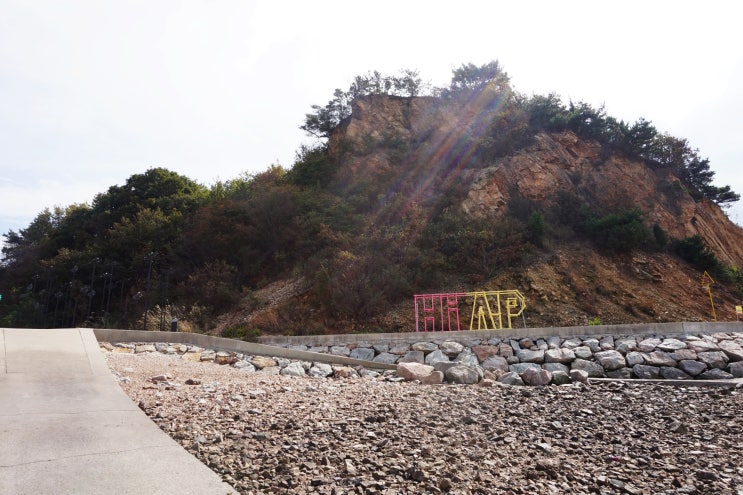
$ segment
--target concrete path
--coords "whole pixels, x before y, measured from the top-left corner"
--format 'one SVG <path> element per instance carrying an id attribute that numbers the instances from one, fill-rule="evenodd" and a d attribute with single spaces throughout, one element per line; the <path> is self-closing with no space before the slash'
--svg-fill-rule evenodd
<path id="1" fill-rule="evenodd" d="M 108 368 L 91 329 L 54 329 L 50 330 L 0 329 L 0 494 L 18 495 L 29 494 L 200 494 L 235 494 L 234 490 L 156 426 L 121 390 Z"/>

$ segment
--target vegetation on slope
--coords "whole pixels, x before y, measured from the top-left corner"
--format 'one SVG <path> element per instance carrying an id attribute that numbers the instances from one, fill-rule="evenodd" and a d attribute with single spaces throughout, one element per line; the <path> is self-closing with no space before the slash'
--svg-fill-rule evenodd
<path id="1" fill-rule="evenodd" d="M 258 331 L 300 333 L 334 331 L 351 322 L 364 327 L 391 306 L 417 293 L 446 286 L 479 283 L 494 276 L 500 267 L 517 265 L 532 254 L 567 239 L 586 238 L 608 253 L 668 249 L 701 268 L 738 281 L 738 272 L 721 266 L 702 238 L 670 239 L 658 226 L 648 227 L 641 210 L 600 211 L 580 198 L 563 195 L 551 211 L 525 200 L 514 201 L 504 218 L 474 220 L 457 208 L 467 191 L 462 179 L 493 160 L 526 147 L 537 133 L 569 131 L 600 143 L 608 153 L 620 153 L 672 171 L 678 179 L 676 186 L 698 200 L 707 198 L 722 206 L 740 199 L 728 186 L 714 187 L 709 163 L 685 141 L 659 132 L 647 121 L 625 124 L 584 103 L 565 105 L 556 94 L 528 97 L 514 92 L 497 61 L 478 68 L 470 63 L 455 70 L 448 88 L 428 88 L 413 70 L 389 77 L 376 72 L 355 78 L 348 91 L 337 90 L 327 106 L 315 106 L 301 127 L 308 133 L 322 138 L 315 147 L 301 147 L 290 170 L 275 165 L 260 174 L 242 176 L 207 188 L 172 171 L 155 167 L 99 194 L 92 203 L 44 210 L 25 229 L 7 232 L 0 273 L 0 326 L 59 327 L 86 325 L 129 328 L 168 328 L 171 318 L 180 318 L 180 328 L 207 332 L 221 313 L 239 309 L 250 313 L 261 305 L 256 291 L 283 276 L 306 281 L 300 301 L 252 321 Z M 438 104 L 464 108 L 475 100 L 489 110 L 473 117 L 477 132 L 462 132 L 443 156 L 427 156 L 424 143 L 409 141 L 392 134 L 364 141 L 365 151 L 384 149 L 398 169 L 356 175 L 343 168 L 343 156 L 331 156 L 326 139 L 349 118 L 355 100 L 377 93 L 407 98 L 428 94 Z"/>

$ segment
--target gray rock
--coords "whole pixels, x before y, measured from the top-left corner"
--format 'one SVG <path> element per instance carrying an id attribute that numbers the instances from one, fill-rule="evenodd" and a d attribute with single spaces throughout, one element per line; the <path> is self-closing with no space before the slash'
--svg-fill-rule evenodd
<path id="1" fill-rule="evenodd" d="M 732 374 L 726 372 L 721 369 L 713 368 L 698 375 L 698 378 L 709 380 L 725 380 L 735 378 Z"/>
<path id="2" fill-rule="evenodd" d="M 696 376 L 698 375 L 707 369 L 707 365 L 702 362 L 694 360 L 680 360 L 678 364 L 679 369 L 691 376 Z"/>
<path id="3" fill-rule="evenodd" d="M 632 369 L 634 376 L 640 379 L 656 379 L 659 377 L 660 371 L 658 367 L 646 365 L 638 364 L 632 367 Z"/>
<path id="4" fill-rule="evenodd" d="M 413 344 L 410 349 L 414 350 L 421 351 L 425 353 L 434 352 L 432 351 L 438 350 L 438 346 L 436 344 L 429 342 L 419 342 Z"/>
<path id="5" fill-rule="evenodd" d="M 310 352 L 321 353 L 328 353 L 328 346 L 313 346 L 308 349 Z"/>
<path id="6" fill-rule="evenodd" d="M 389 348 L 390 348 L 389 344 L 385 343 L 376 343 L 372 345 L 372 347 L 376 354 L 386 353 L 389 352 Z"/>
<path id="7" fill-rule="evenodd" d="M 249 362 L 245 360 L 238 360 L 238 361 L 232 364 L 231 366 L 242 371 L 249 372 L 255 372 L 256 370 L 255 366 Z"/>
<path id="8" fill-rule="evenodd" d="M 483 377 L 483 370 L 477 366 L 471 366 L 459 364 L 448 369 L 444 374 L 445 380 L 450 383 L 461 384 L 477 384 Z"/>
<path id="9" fill-rule="evenodd" d="M 216 353 L 214 350 L 208 349 L 202 352 L 200 357 L 200 361 L 204 362 L 207 361 L 213 361 L 216 357 Z"/>
<path id="10" fill-rule="evenodd" d="M 617 370 L 626 366 L 625 357 L 619 352 L 615 350 L 608 350 L 594 353 L 595 360 L 606 370 L 609 371 Z"/>
<path id="11" fill-rule="evenodd" d="M 408 351 L 403 357 L 399 358 L 399 363 L 415 362 L 420 363 L 425 363 L 425 357 L 423 351 Z M 396 354 L 391 354 L 394 355 Z M 427 363 L 430 364 L 432 363 Z"/>
<path id="12" fill-rule="evenodd" d="M 593 353 L 601 351 L 600 343 L 598 339 L 594 338 L 588 338 L 583 340 L 583 346 L 585 346 L 589 348 Z"/>
<path id="13" fill-rule="evenodd" d="M 583 343 L 581 339 L 577 338 L 566 339 L 562 344 L 562 347 L 572 349 L 574 349 L 583 345 Z"/>
<path id="14" fill-rule="evenodd" d="M 461 343 L 453 341 L 446 341 L 439 345 L 439 350 L 445 354 L 450 357 L 454 357 L 459 355 L 464 349 L 464 347 Z"/>
<path id="15" fill-rule="evenodd" d="M 657 347 L 659 350 L 667 352 L 673 352 L 682 349 L 686 349 L 687 346 L 686 343 L 674 338 L 667 338 L 662 341 Z"/>
<path id="16" fill-rule="evenodd" d="M 726 340 L 724 341 L 720 341 L 718 345 L 728 358 L 732 362 L 736 362 L 743 361 L 743 347 L 735 342 Z"/>
<path id="17" fill-rule="evenodd" d="M 300 362 L 291 362 L 281 369 L 280 374 L 288 376 L 305 376 L 306 374 L 305 369 Z"/>
<path id="18" fill-rule="evenodd" d="M 691 379 L 692 377 L 679 368 L 671 367 L 660 367 L 660 376 L 665 379 L 682 380 Z"/>
<path id="19" fill-rule="evenodd" d="M 325 363 L 315 362 L 312 366 L 308 371 L 307 374 L 313 377 L 319 377 L 324 378 L 332 375 L 333 371 L 331 365 Z"/>
<path id="20" fill-rule="evenodd" d="M 575 382 L 582 383 L 588 385 L 589 383 L 589 375 L 586 371 L 578 369 L 572 369 L 569 374 L 570 379 Z"/>
<path id="21" fill-rule="evenodd" d="M 398 355 L 403 355 L 410 351 L 411 347 L 408 343 L 397 343 L 393 345 L 392 346 L 388 352 Z"/>
<path id="22" fill-rule="evenodd" d="M 436 371 L 440 371 L 445 374 L 446 371 L 452 367 L 460 365 L 459 363 L 448 361 L 440 361 L 433 364 L 432 365 Z"/>
<path id="23" fill-rule="evenodd" d="M 655 338 L 647 338 L 637 343 L 637 350 L 645 353 L 649 353 L 654 351 L 658 345 L 662 343 L 661 339 Z"/>
<path id="24" fill-rule="evenodd" d="M 628 352 L 635 351 L 637 347 L 637 342 L 635 337 L 623 337 L 616 340 L 615 343 L 615 350 L 623 354 L 627 354 Z"/>
<path id="25" fill-rule="evenodd" d="M 490 356 L 482 362 L 482 366 L 484 370 L 494 371 L 499 369 L 505 372 L 509 372 L 509 367 L 508 363 L 506 359 L 500 356 Z"/>
<path id="26" fill-rule="evenodd" d="M 280 368 L 284 368 L 292 362 L 292 361 L 286 358 L 276 357 L 274 358 L 277 364 Z"/>
<path id="27" fill-rule="evenodd" d="M 544 352 L 544 363 L 560 363 L 564 364 L 572 362 L 576 357 L 575 353 L 572 349 L 564 348 L 551 348 Z"/>
<path id="28" fill-rule="evenodd" d="M 347 346 L 332 346 L 330 349 L 330 354 L 348 357 L 349 356 L 351 352 Z"/>
<path id="29" fill-rule="evenodd" d="M 374 357 L 373 362 L 379 363 L 390 364 L 395 364 L 399 358 L 397 355 L 386 352 L 383 352 L 378 355 Z M 422 362 L 422 360 L 418 362 Z"/>
<path id="30" fill-rule="evenodd" d="M 539 364 L 544 363 L 545 359 L 545 351 L 541 350 L 537 350 L 533 351 L 528 349 L 522 349 L 517 351 L 516 355 L 522 363 L 535 363 Z"/>
<path id="31" fill-rule="evenodd" d="M 493 346 L 497 346 L 501 344 L 502 340 L 498 337 L 493 337 L 488 340 L 488 344 Z"/>
<path id="32" fill-rule="evenodd" d="M 546 351 L 549 347 L 545 340 L 543 339 L 538 339 L 535 345 L 540 350 Z"/>
<path id="33" fill-rule="evenodd" d="M 687 347 L 692 350 L 698 353 L 716 351 L 720 350 L 719 346 L 715 343 L 704 340 L 687 340 Z"/>
<path id="34" fill-rule="evenodd" d="M 588 359 L 592 357 L 593 355 L 593 351 L 591 351 L 590 347 L 586 346 L 580 346 L 573 349 L 574 355 L 575 353 L 576 358 L 583 359 Z"/>
<path id="35" fill-rule="evenodd" d="M 134 348 L 134 353 L 137 354 L 148 352 L 157 352 L 155 345 L 151 344 L 139 344 L 141 345 L 136 345 Z M 211 351 L 212 353 L 215 351 Z"/>
<path id="36" fill-rule="evenodd" d="M 437 349 L 434 351 L 429 353 L 425 358 L 425 364 L 433 365 L 439 362 L 450 362 L 449 358 L 442 352 Z M 421 351 L 410 351 L 413 352 L 423 352 Z"/>
<path id="37" fill-rule="evenodd" d="M 644 359 L 646 364 L 652 366 L 661 366 L 676 367 L 677 363 L 669 354 L 663 351 L 655 351 L 647 353 L 642 353 Z"/>
<path id="38" fill-rule="evenodd" d="M 564 372 L 569 375 L 570 368 L 566 365 L 561 363 L 556 363 L 546 363 L 541 367 L 553 373 L 560 371 Z"/>
<path id="39" fill-rule="evenodd" d="M 715 368 L 722 369 L 726 368 L 728 363 L 729 359 L 725 353 L 721 351 L 711 351 L 709 352 L 701 352 L 697 353 L 698 360 L 706 364 L 710 368 Z"/>
<path id="40" fill-rule="evenodd" d="M 281 370 L 282 369 L 278 366 L 270 366 L 260 369 L 260 372 L 269 375 L 279 375 Z"/>
<path id="41" fill-rule="evenodd" d="M 733 377 L 738 378 L 743 378 L 743 361 L 739 361 L 737 362 L 733 362 L 728 365 L 728 371 Z"/>
<path id="42" fill-rule="evenodd" d="M 519 363 L 519 359 L 515 356 L 509 356 L 511 357 L 507 357 L 506 359 L 509 365 L 513 364 L 517 364 Z"/>
<path id="43" fill-rule="evenodd" d="M 518 364 L 513 364 L 509 366 L 509 371 L 514 372 L 519 374 L 523 373 L 527 369 L 542 369 L 540 365 L 535 363 L 516 363 Z"/>
<path id="44" fill-rule="evenodd" d="M 571 364 L 571 370 L 582 370 L 587 372 L 589 377 L 605 377 L 605 371 L 603 367 L 599 364 L 595 362 L 589 361 L 582 359 L 575 359 Z"/>
<path id="45" fill-rule="evenodd" d="M 464 365 L 477 366 L 479 365 L 479 361 L 476 355 L 472 351 L 470 347 L 465 347 L 457 356 L 454 361 Z"/>
<path id="46" fill-rule="evenodd" d="M 615 344 L 614 337 L 612 336 L 605 336 L 600 339 L 599 343 L 601 350 L 615 350 Z"/>
<path id="47" fill-rule="evenodd" d="M 506 385 L 519 386 L 523 386 L 524 383 L 519 374 L 515 372 L 508 372 L 501 376 L 497 380 L 498 382 Z"/>
<path id="48" fill-rule="evenodd" d="M 551 382 L 553 377 L 552 373 L 544 369 L 540 369 L 528 368 L 520 375 L 523 382 L 527 385 L 538 386 L 542 386 L 547 385 Z"/>
<path id="49" fill-rule="evenodd" d="M 607 372 L 607 377 L 615 379 L 632 379 L 632 369 L 627 367 L 623 367 L 618 369 Z"/>
<path id="50" fill-rule="evenodd" d="M 372 348 L 367 348 L 357 347 L 351 351 L 349 357 L 353 359 L 365 360 L 366 361 L 371 361 L 374 359 L 375 353 Z"/>
<path id="51" fill-rule="evenodd" d="M 511 339 L 511 340 L 508 341 L 508 343 L 513 351 L 514 354 L 520 350 L 521 348 L 519 342 Z"/>
<path id="52" fill-rule="evenodd" d="M 548 349 L 559 349 L 562 342 L 562 341 L 561 337 L 557 336 L 551 336 L 546 339 L 548 340 L 547 341 Z"/>
<path id="53" fill-rule="evenodd" d="M 556 385 L 564 385 L 572 383 L 571 379 L 568 372 L 564 371 L 553 371 L 552 374 L 552 383 Z"/>
<path id="54" fill-rule="evenodd" d="M 631 351 L 626 354 L 626 358 L 627 366 L 632 367 L 638 364 L 644 364 L 645 362 L 644 358 L 642 353 L 635 351 Z"/>

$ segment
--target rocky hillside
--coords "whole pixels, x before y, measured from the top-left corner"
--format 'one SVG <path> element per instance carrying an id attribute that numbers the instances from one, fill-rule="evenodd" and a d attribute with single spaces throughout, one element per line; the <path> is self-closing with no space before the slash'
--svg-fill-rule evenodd
<path id="1" fill-rule="evenodd" d="M 153 168 L 97 195 L 92 203 L 42 211 L 28 228 L 6 234 L 0 267 L 0 324 L 6 327 L 91 327 L 164 329 L 176 317 L 179 329 L 242 338 L 263 334 L 304 334 L 411 331 L 415 328 L 414 295 L 518 289 L 526 300 L 523 322 L 530 327 L 712 319 L 710 296 L 701 283 L 704 272 L 710 274 L 717 320 L 735 320 L 735 306 L 743 303 L 743 230 L 731 223 L 720 208 L 741 198 L 729 186 L 714 186 L 711 165 L 687 141 L 658 131 L 646 120 L 626 124 L 585 103 L 564 103 L 555 95 L 526 97 L 515 92 L 496 61 L 479 68 L 470 64 L 454 70 L 451 86 L 423 93 L 414 72 L 391 78 L 375 73 L 356 79 L 347 93 L 337 89 L 327 107 L 314 106 L 301 129 L 320 138 L 314 146 L 302 146 L 292 167 L 273 166 L 263 173 L 220 182 L 208 188 L 167 169 Z M 463 295 L 456 308 L 472 314 L 476 298 Z"/>
<path id="2" fill-rule="evenodd" d="M 519 218 L 526 223 L 525 212 L 545 212 L 548 234 L 539 247 L 515 236 L 523 244 L 507 246 L 524 256 L 483 258 L 484 270 L 464 266 L 458 275 L 447 276 L 428 292 L 518 289 L 527 297 L 526 326 L 582 325 L 591 322 L 613 323 L 711 320 L 712 314 L 708 291 L 701 284 L 702 270 L 665 248 L 635 249 L 619 252 L 591 241 L 581 230 L 560 215 L 581 215 L 581 208 L 607 214 L 638 208 L 645 225 L 669 242 L 701 235 L 722 266 L 743 267 L 743 230 L 731 222 L 715 202 L 693 196 L 672 169 L 608 149 L 596 140 L 581 138 L 574 131 L 538 132 L 528 140 L 510 136 L 512 125 L 492 144 L 499 129 L 492 127 L 503 108 L 478 101 L 450 101 L 432 97 L 413 98 L 373 95 L 354 100 L 352 113 L 330 136 L 328 147 L 330 157 L 337 165 L 336 186 L 347 193 L 375 184 L 379 201 L 368 220 L 370 231 L 382 221 L 415 210 L 418 216 L 406 228 L 418 230 L 401 234 L 418 240 L 426 226 L 410 227 L 421 218 L 430 219 L 440 211 L 455 211 L 463 223 L 492 224 L 496 233 L 495 242 L 510 243 L 508 235 L 497 237 L 505 218 Z M 413 331 L 412 291 L 387 310 L 368 319 L 385 331 Z M 717 320 L 736 320 L 734 307 L 742 301 L 733 282 L 721 280 L 712 286 Z M 304 287 L 295 293 L 295 302 L 313 298 L 311 285 L 288 279 L 286 285 Z M 272 312 L 272 291 L 262 292 L 262 308 L 242 322 Z M 279 299 L 286 304 L 285 283 L 274 283 Z M 357 323 L 339 322 L 335 331 L 353 331 Z M 238 323 L 234 316 L 223 320 L 223 326 Z M 455 198 L 442 206 L 442 196 Z"/>

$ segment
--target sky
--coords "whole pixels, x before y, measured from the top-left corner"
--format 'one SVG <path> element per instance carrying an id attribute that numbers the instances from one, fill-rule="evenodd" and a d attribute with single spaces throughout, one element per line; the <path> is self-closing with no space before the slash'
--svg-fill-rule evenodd
<path id="1" fill-rule="evenodd" d="M 152 167 L 165 167 L 206 185 L 263 171 L 273 164 L 290 167 L 301 144 L 314 142 L 299 129 L 312 104 L 326 105 L 335 88 L 347 89 L 354 76 L 376 70 L 393 76 L 403 69 L 418 70 L 422 79 L 436 86 L 448 85 L 453 69 L 467 63 L 482 65 L 496 59 L 509 75 L 513 89 L 526 95 L 556 93 L 565 100 L 584 101 L 596 107 L 604 105 L 607 114 L 630 123 L 644 117 L 660 131 L 685 139 L 711 163 L 716 185 L 728 185 L 743 195 L 743 32 L 729 2 L 715 1 L 468 1 L 354 1 L 206 0 L 0 0 L 0 234 L 26 227 L 45 208 L 91 202 L 96 194 Z M 738 224 L 743 223 L 743 205 L 736 204 L 726 212 Z"/>

